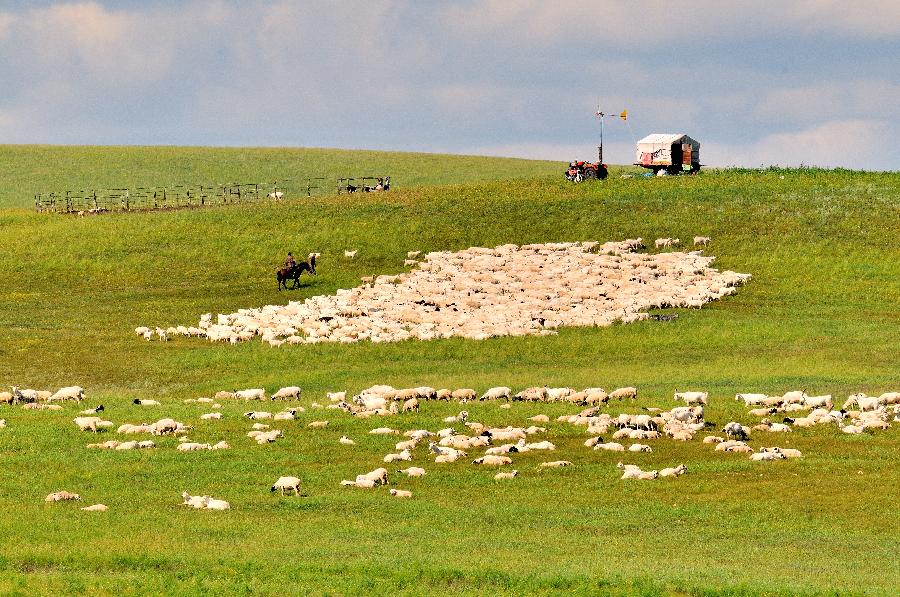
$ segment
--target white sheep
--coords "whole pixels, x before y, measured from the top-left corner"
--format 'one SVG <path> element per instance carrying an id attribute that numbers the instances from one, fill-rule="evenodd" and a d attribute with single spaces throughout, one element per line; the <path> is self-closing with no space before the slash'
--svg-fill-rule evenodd
<path id="1" fill-rule="evenodd" d="M 235 391 L 233 394 L 234 398 L 240 399 L 244 399 L 245 401 L 254 400 L 265 400 L 265 390 L 261 388 L 257 388 L 255 389 L 248 389 L 239 391 Z"/>
<path id="2" fill-rule="evenodd" d="M 286 490 L 293 490 L 296 497 L 299 496 L 300 479 L 298 477 L 290 476 L 282 476 L 271 486 L 270 491 L 273 492 L 279 489 L 283 497 Z"/>
<path id="3" fill-rule="evenodd" d="M 492 387 L 487 390 L 480 398 L 481 401 L 488 400 L 509 399 L 512 391 L 510 387 Z"/>
<path id="4" fill-rule="evenodd" d="M 65 401 L 72 400 L 80 403 L 84 398 L 85 390 L 79 386 L 63 387 L 50 396 L 47 400 L 49 402 Z"/>
<path id="5" fill-rule="evenodd" d="M 223 500 L 215 499 L 209 496 L 203 496 L 204 505 L 205 509 L 222 511 L 230 509 L 230 505 L 229 502 Z"/>
<path id="6" fill-rule="evenodd" d="M 677 401 L 684 401 L 686 405 L 704 404 L 708 404 L 708 393 L 698 391 L 678 392 L 676 391 L 673 398 Z"/>
<path id="7" fill-rule="evenodd" d="M 147 406 L 159 406 L 161 402 L 151 399 L 134 399 L 132 403 L 136 405 Z"/>
<path id="8" fill-rule="evenodd" d="M 103 504 L 96 504 L 89 506 L 80 508 L 82 511 L 93 512 L 103 512 L 108 511 L 108 507 Z"/>
<path id="9" fill-rule="evenodd" d="M 407 490 L 402 490 L 393 488 L 389 490 L 390 495 L 400 498 L 412 498 L 412 493 Z"/>
<path id="10" fill-rule="evenodd" d="M 482 457 L 474 460 L 473 459 L 473 464 L 493 466 L 500 466 L 513 463 L 509 457 L 496 455 L 486 455 Z"/>
<path id="11" fill-rule="evenodd" d="M 355 441 L 351 439 L 346 436 L 341 436 L 339 440 L 340 443 L 346 445 L 355 445 Z"/>
<path id="12" fill-rule="evenodd" d="M 594 450 L 615 451 L 622 452 L 626 450 L 623 445 L 619 443 L 615 442 L 608 442 L 606 443 L 597 443 L 593 448 Z"/>
<path id="13" fill-rule="evenodd" d="M 420 477 L 426 475 L 425 469 L 420 467 L 408 467 L 408 468 L 397 471 L 403 473 L 411 477 Z"/>
<path id="14" fill-rule="evenodd" d="M 279 389 L 278 391 L 271 395 L 271 400 L 299 399 L 301 395 L 302 391 L 300 387 L 294 386 L 289 386 Z"/>
<path id="15" fill-rule="evenodd" d="M 706 236 L 695 236 L 693 239 L 693 244 L 696 248 L 696 246 L 707 246 L 711 240 L 711 238 Z"/>
<path id="16" fill-rule="evenodd" d="M 672 468 L 665 468 L 659 471 L 659 477 L 679 477 L 687 471 L 687 467 L 683 464 L 681 464 L 676 467 Z"/>
<path id="17" fill-rule="evenodd" d="M 558 461 L 553 461 L 545 462 L 538 464 L 539 468 L 555 468 L 571 466 L 573 462 L 562 460 Z"/>
<path id="18" fill-rule="evenodd" d="M 652 452 L 652 448 L 648 445 L 640 444 L 636 443 L 629 446 L 628 451 L 633 452 Z"/>
<path id="19" fill-rule="evenodd" d="M 213 413 L 206 413 L 201 415 L 200 418 L 202 420 L 218 420 L 222 419 L 222 413 L 218 412 Z"/>
<path id="20" fill-rule="evenodd" d="M 411 461 L 412 459 L 411 452 L 408 450 L 404 450 L 399 453 L 394 453 L 386 455 L 383 460 L 386 463 L 391 463 L 399 461 Z"/>
<path id="21" fill-rule="evenodd" d="M 514 470 L 506 472 L 499 472 L 494 476 L 494 480 L 509 480 L 515 478 L 518 474 L 518 470 Z"/>

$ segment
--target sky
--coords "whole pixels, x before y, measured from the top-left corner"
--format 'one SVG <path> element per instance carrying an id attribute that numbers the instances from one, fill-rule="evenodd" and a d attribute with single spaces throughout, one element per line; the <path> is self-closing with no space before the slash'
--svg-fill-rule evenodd
<path id="1" fill-rule="evenodd" d="M 686 133 L 701 143 L 701 162 L 713 166 L 811 165 L 876 170 L 900 170 L 900 0 L 777 0 L 733 1 L 477 0 L 446 2 L 403 0 L 284 1 L 138 0 L 61 2 L 0 0 L 0 143 L 335 147 L 513 156 L 562 160 L 594 158 L 599 137 L 596 109 L 615 114 L 627 108 L 629 120 L 605 119 L 605 158 L 608 163 L 631 163 L 636 139 L 651 133 Z"/>

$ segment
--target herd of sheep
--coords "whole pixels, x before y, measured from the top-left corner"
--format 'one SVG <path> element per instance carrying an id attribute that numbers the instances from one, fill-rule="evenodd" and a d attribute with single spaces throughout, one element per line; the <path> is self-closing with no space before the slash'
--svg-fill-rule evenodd
<path id="1" fill-rule="evenodd" d="M 710 268 L 713 258 L 698 251 L 649 254 L 639 252 L 644 246 L 641 238 L 603 243 L 586 242 L 504 245 L 493 248 L 471 248 L 457 252 L 430 252 L 420 260 L 405 261 L 416 266 L 411 272 L 366 278 L 362 286 L 283 305 L 269 305 L 216 316 L 203 314 L 197 326 L 161 328 L 138 327 L 134 332 L 149 340 L 181 335 L 235 343 L 258 337 L 273 346 L 327 342 L 351 343 L 360 341 L 389 342 L 457 337 L 480 339 L 502 336 L 548 335 L 565 326 L 607 326 L 619 321 L 627 323 L 648 318 L 647 309 L 675 307 L 696 308 L 734 293 L 751 275 Z M 697 237 L 696 244 L 705 245 L 709 238 Z M 666 248 L 678 239 L 663 239 Z"/>
<path id="2" fill-rule="evenodd" d="M 377 468 L 340 481 L 341 486 L 371 489 L 391 484 L 391 473 L 382 465 L 431 461 L 438 465 L 469 462 L 473 466 L 500 469 L 493 478 L 498 481 L 510 481 L 520 476 L 520 470 L 511 468 L 521 453 L 549 454 L 558 450 L 552 435 L 566 425 L 585 433 L 584 453 L 573 458 L 589 461 L 589 451 L 629 453 L 640 460 L 640 453 L 665 452 L 664 441 L 689 442 L 704 434 L 701 443 L 715 446 L 713 452 L 744 454 L 754 463 L 803 457 L 799 450 L 780 446 L 750 446 L 751 439 L 771 438 L 801 428 L 830 425 L 850 434 L 886 430 L 900 420 L 900 392 L 885 392 L 877 396 L 850 395 L 837 410 L 831 395 L 811 396 L 800 390 L 775 396 L 743 393 L 735 395 L 756 423 L 729 422 L 721 428 L 722 436 L 711 433 L 717 427 L 705 418 L 710 396 L 704 391 L 674 392 L 671 407 L 636 407 L 637 389 L 630 386 L 607 391 L 597 386 L 580 390 L 573 388 L 529 387 L 514 393 L 512 388 L 497 386 L 480 393 L 471 388 L 437 389 L 425 386 L 399 389 L 378 384 L 349 397 L 344 391 L 326 393 L 323 405 L 312 401 L 307 408 L 338 416 L 414 422 L 417 413 L 428 401 L 454 401 L 462 406 L 488 402 L 510 409 L 515 402 L 568 404 L 578 411 L 551 419 L 542 413 L 529 418 L 526 424 L 490 425 L 474 420 L 467 409 L 442 419 L 447 426 L 434 430 L 412 427 L 403 431 L 380 423 L 370 429 L 369 435 L 398 436 L 394 451 L 382 456 Z M 208 427 L 223 418 L 222 402 L 270 403 L 301 400 L 302 390 L 294 385 L 268 394 L 263 388 L 218 392 L 215 396 L 184 400 L 213 412 L 198 414 L 196 425 L 163 417 L 151 423 L 114 423 L 96 416 L 105 409 L 101 406 L 76 412 L 73 421 L 80 432 L 177 437 L 177 452 L 231 449 L 225 439 L 216 444 L 194 442 L 187 438 L 201 421 Z M 329 425 L 327 420 L 313 420 L 301 426 L 294 421 L 308 409 L 298 404 L 274 413 L 266 410 L 249 410 L 242 415 L 252 427 L 245 435 L 260 446 L 305 428 L 316 434 Z M 74 386 L 51 393 L 13 387 L 11 392 L 0 392 L 0 403 L 23 408 L 36 404 L 77 405 L 86 398 L 84 389 Z M 648 480 L 680 477 L 689 469 L 682 463 L 659 470 L 644 470 L 640 464 L 619 462 L 616 466 L 623 479 Z M 87 444 L 87 448 L 117 450 L 158 449 L 153 439 L 129 440 L 122 438 Z M 225 500 L 183 492 L 182 503 L 194 509 L 227 510 L 232 506 Z M 282 474 L 269 490 L 300 495 L 301 477 Z M 80 495 L 64 490 L 47 495 L 47 502 L 81 500 Z M 538 463 L 537 470 L 573 466 L 573 460 L 548 460 Z M 424 467 L 412 465 L 396 471 L 406 477 L 424 477 L 427 473 Z M 26 423 L 27 414 L 0 420 L 0 429 Z M 134 400 L 135 404 L 155 412 L 166 407 L 157 400 Z M 342 435 L 333 449 L 345 451 L 359 442 Z M 389 494 L 399 498 L 412 498 L 411 490 L 394 487 Z M 631 405 L 632 412 L 611 413 L 611 404 Z M 107 505 L 96 504 L 81 509 L 89 511 L 107 511 Z M 781 423 L 770 420 L 779 414 Z M 271 429 L 277 421 L 282 429 Z"/>

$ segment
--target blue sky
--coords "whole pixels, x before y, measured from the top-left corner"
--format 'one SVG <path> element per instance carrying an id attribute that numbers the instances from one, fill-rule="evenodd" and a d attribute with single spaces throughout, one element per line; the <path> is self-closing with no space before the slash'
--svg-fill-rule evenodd
<path id="1" fill-rule="evenodd" d="M 593 157 L 600 127 L 592 116 L 599 99 L 605 111 L 629 110 L 629 122 L 606 121 L 607 162 L 630 163 L 635 139 L 652 132 L 685 132 L 702 142 L 702 162 L 712 165 L 811 165 L 900 170 L 900 2 L 811 0 L 753 2 L 648 0 L 638 2 L 503 0 L 440 2 L 397 0 L 280 2 L 203 0 L 86 2 L 11 1 L 0 3 L 0 143 L 239 145 L 342 147 L 522 156 L 564 160 Z"/>

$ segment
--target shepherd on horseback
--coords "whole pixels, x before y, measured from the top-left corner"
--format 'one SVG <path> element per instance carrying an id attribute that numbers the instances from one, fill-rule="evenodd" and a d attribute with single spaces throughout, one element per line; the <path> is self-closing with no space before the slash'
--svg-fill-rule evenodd
<path id="1" fill-rule="evenodd" d="M 290 289 L 296 289 L 299 285 L 299 277 L 304 271 L 308 271 L 312 275 L 316 275 L 315 263 L 316 259 L 319 255 L 318 253 L 310 253 L 307 262 L 295 263 L 294 259 L 290 251 L 285 263 L 285 267 L 276 272 L 276 276 L 278 283 L 279 292 L 283 287 L 288 290 L 287 281 L 292 279 L 293 283 Z"/>

